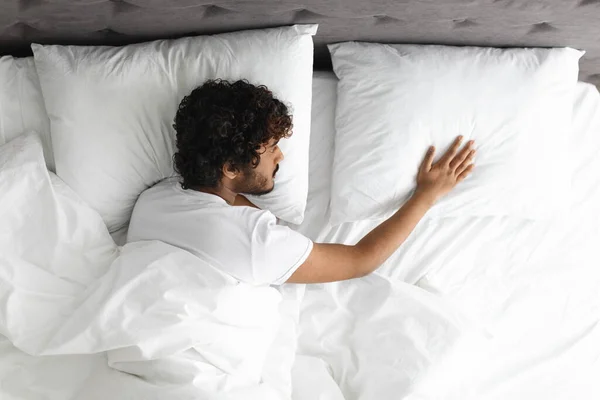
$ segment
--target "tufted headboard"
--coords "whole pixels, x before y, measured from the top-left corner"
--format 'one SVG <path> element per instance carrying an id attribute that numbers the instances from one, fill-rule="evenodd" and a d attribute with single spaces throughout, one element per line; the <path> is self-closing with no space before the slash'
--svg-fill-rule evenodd
<path id="1" fill-rule="evenodd" d="M 408 43 L 428 43 L 482 45 L 507 47 L 526 46 L 570 46 L 588 51 L 581 63 L 581 79 L 600 86 L 600 0 L 140 0 L 0 0 L 0 54 L 29 55 L 29 43 L 102 44 L 115 45 L 195 34 L 214 33 L 251 28 L 269 27 L 299 23 L 320 23 L 320 29 L 316 37 L 315 66 L 319 69 L 330 69 L 330 59 L 324 44 L 350 40 Z"/>

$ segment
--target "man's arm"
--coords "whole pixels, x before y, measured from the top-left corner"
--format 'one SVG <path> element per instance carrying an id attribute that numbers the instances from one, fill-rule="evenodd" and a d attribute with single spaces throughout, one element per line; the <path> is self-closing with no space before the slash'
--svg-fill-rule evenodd
<path id="1" fill-rule="evenodd" d="M 304 263 L 288 279 L 287 283 L 315 283 L 339 281 L 365 276 L 372 272 L 391 256 L 406 239 L 426 213 L 438 199 L 449 192 L 459 182 L 468 176 L 473 168 L 472 160 L 474 153 L 471 141 L 459 152 L 462 137 L 458 137 L 448 151 L 437 163 L 433 164 L 434 148 L 430 148 L 420 168 L 417 180 L 417 188 L 412 196 L 394 215 L 374 229 L 355 245 L 327 244 L 315 244 L 311 253 Z"/>

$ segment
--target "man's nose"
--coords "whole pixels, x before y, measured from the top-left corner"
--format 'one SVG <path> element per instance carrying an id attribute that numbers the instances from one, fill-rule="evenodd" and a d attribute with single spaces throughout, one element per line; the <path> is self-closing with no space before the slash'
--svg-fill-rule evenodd
<path id="1" fill-rule="evenodd" d="M 282 161 L 285 158 L 283 153 L 279 147 L 278 149 L 278 161 L 277 161 L 278 163 Z"/>

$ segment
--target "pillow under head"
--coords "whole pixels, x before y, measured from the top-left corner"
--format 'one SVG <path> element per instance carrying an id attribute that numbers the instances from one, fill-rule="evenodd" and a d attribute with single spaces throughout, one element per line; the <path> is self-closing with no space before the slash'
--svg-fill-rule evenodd
<path id="1" fill-rule="evenodd" d="M 127 224 L 136 199 L 142 191 L 162 179 L 173 175 L 174 132 L 172 124 L 179 104 L 184 97 L 207 80 L 219 78 L 229 80 L 247 79 L 250 83 L 266 85 L 276 97 L 292 108 L 294 129 L 291 138 L 282 140 L 280 146 L 286 156 L 277 175 L 275 189 L 270 194 L 252 199 L 259 207 L 272 211 L 277 217 L 293 223 L 300 223 L 303 218 L 307 194 L 313 48 L 312 37 L 316 31 L 317 25 L 298 25 L 289 27 L 159 41 L 122 47 L 32 46 L 50 121 L 57 174 L 100 214 L 111 231 L 115 231 Z"/>

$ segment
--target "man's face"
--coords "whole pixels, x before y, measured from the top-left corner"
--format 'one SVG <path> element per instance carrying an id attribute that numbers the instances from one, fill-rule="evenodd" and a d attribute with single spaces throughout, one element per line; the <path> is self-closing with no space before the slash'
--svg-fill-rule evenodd
<path id="1" fill-rule="evenodd" d="M 241 175 L 237 192 L 240 193 L 256 195 L 263 195 L 271 192 L 274 187 L 274 179 L 279 168 L 279 163 L 285 158 L 278 145 L 278 141 L 272 139 L 260 149 L 260 161 L 256 168 L 249 167 L 243 170 Z"/>

